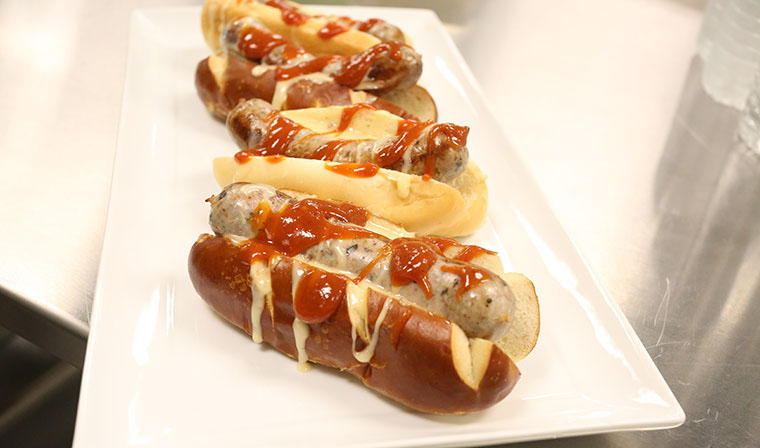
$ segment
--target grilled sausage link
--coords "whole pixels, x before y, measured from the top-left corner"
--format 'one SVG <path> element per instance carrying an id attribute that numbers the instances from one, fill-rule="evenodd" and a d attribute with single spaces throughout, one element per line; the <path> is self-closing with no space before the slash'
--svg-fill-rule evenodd
<path id="1" fill-rule="evenodd" d="M 258 64 L 233 56 L 212 56 L 203 60 L 197 65 L 195 82 L 198 95 L 211 114 L 224 121 L 230 111 L 241 102 L 255 97 L 272 102 L 277 83 L 274 71 L 270 70 L 255 74 L 253 70 Z M 340 105 L 352 105 L 352 89 L 334 82 L 317 82 L 307 79 L 299 79 L 286 88 L 281 110 Z M 385 110 L 402 118 L 411 119 L 416 118 L 405 110 L 367 92 L 364 101 L 378 109 Z M 220 68 L 217 73 L 212 69 L 212 65 Z"/>
<path id="2" fill-rule="evenodd" d="M 326 160 L 343 163 L 375 163 L 384 168 L 411 174 L 422 175 L 429 171 L 430 157 L 434 158 L 434 167 L 431 177 L 442 182 L 448 182 L 465 170 L 470 155 L 462 142 L 461 146 L 444 132 L 435 133 L 431 144 L 431 131 L 437 126 L 454 126 L 447 124 L 419 124 L 424 127 L 417 135 L 403 142 L 406 137 L 403 133 L 395 136 L 374 140 L 364 140 L 346 141 L 332 154 L 325 155 L 320 149 L 335 138 L 329 135 L 319 134 L 303 127 L 292 138 L 283 155 L 290 157 Z M 240 104 L 229 113 L 227 121 L 228 131 L 241 149 L 256 148 L 264 142 L 268 133 L 273 132 L 275 122 L 272 105 L 263 100 L 253 99 Z M 395 145 L 399 145 L 399 150 L 394 160 L 383 157 Z"/>
<path id="3" fill-rule="evenodd" d="M 310 247 L 297 256 L 305 261 L 349 274 L 355 278 L 360 275 L 385 292 L 397 295 L 436 314 L 456 322 L 471 337 L 497 340 L 507 333 L 514 310 L 515 299 L 508 285 L 496 274 L 468 263 L 450 259 L 444 256 L 428 243 L 422 240 L 403 238 L 391 240 L 376 234 L 372 237 L 345 239 L 328 239 Z M 268 202 L 266 209 L 276 212 L 296 203 L 295 199 L 271 187 L 253 184 L 237 183 L 226 186 L 219 195 L 211 198 L 210 224 L 214 232 L 221 235 L 234 235 L 245 239 L 256 238 L 258 231 L 251 224 L 255 219 L 254 212 L 261 209 L 262 202 Z M 410 263 L 428 263 L 425 278 L 398 285 L 392 281 L 394 269 L 405 263 L 392 248 L 402 246 L 405 252 L 413 254 Z M 465 283 L 474 280 L 480 283 L 468 287 Z M 475 277 L 458 274 L 464 272 L 474 273 Z M 353 225 L 335 222 L 339 225 Z"/>
<path id="4" fill-rule="evenodd" d="M 251 17 L 243 17 L 226 25 L 222 32 L 221 43 L 225 52 L 255 62 L 263 63 L 262 69 L 276 72 L 279 79 L 285 80 L 303 74 L 320 72 L 331 77 L 338 83 L 357 90 L 367 90 L 385 92 L 396 89 L 403 90 L 413 86 L 418 80 L 422 71 L 422 63 L 421 56 L 409 46 L 393 42 L 383 42 L 358 54 L 347 57 L 335 56 L 316 57 L 300 47 L 294 45 L 280 35 L 270 32 L 258 19 Z"/>

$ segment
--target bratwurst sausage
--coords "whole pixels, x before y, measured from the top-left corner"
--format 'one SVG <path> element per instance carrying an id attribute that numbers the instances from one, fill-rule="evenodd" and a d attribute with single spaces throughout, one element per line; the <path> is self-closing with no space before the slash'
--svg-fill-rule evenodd
<path id="1" fill-rule="evenodd" d="M 257 69 L 261 72 L 274 71 L 278 80 L 282 81 L 300 76 L 319 72 L 332 78 L 340 84 L 358 90 L 389 91 L 395 89 L 404 90 L 414 85 L 420 77 L 422 70 L 421 56 L 409 46 L 396 42 L 382 42 L 358 54 L 347 57 L 337 56 L 326 56 L 317 58 L 302 48 L 292 44 L 282 36 L 271 32 L 255 17 L 243 17 L 227 24 L 222 32 L 221 43 L 224 51 L 245 59 L 263 64 Z"/>
<path id="2" fill-rule="evenodd" d="M 423 175 L 427 174 L 440 182 L 448 182 L 465 170 L 469 156 L 466 146 L 466 138 L 470 128 L 444 123 L 406 121 L 401 123 L 397 135 L 375 140 L 344 140 L 337 144 L 334 136 L 316 133 L 293 122 L 278 114 L 268 102 L 261 100 L 253 99 L 240 104 L 228 114 L 227 130 L 242 150 L 250 149 L 253 155 L 271 155 L 278 154 L 290 157 L 324 160 L 345 163 L 375 163 L 381 167 L 410 174 Z"/>
<path id="3" fill-rule="evenodd" d="M 215 233 L 246 239 L 271 240 L 298 217 L 306 217 L 316 229 L 305 229 L 304 233 L 328 232 L 321 237 L 304 242 L 291 241 L 279 242 L 279 248 L 287 255 L 346 274 L 355 279 L 367 280 L 381 290 L 401 297 L 436 314 L 457 323 L 470 337 L 498 340 L 508 331 L 516 300 L 509 287 L 497 274 L 476 265 L 447 258 L 430 241 L 414 238 L 399 238 L 391 240 L 364 228 L 367 218 L 366 211 L 354 206 L 346 215 L 344 203 L 339 210 L 325 201 L 309 199 L 299 201 L 269 186 L 243 183 L 236 183 L 226 186 L 220 194 L 209 199 L 211 204 L 210 223 Z"/>
<path id="4" fill-rule="evenodd" d="M 225 120 L 231 110 L 240 103 L 251 98 L 259 98 L 273 103 L 278 86 L 275 70 L 265 70 L 261 73 L 254 72 L 258 64 L 233 56 L 209 56 L 197 65 L 195 83 L 199 96 L 211 114 L 220 119 Z M 330 79 L 315 79 L 303 77 L 289 82 L 280 94 L 278 108 L 283 110 L 340 105 L 350 105 L 357 102 L 367 103 L 378 109 L 385 110 L 402 118 L 411 119 L 416 117 L 400 107 L 366 92 L 357 92 Z"/>

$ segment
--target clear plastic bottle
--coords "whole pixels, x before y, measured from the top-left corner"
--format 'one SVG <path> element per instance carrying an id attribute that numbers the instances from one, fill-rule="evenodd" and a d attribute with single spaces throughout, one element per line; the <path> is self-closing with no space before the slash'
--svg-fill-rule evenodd
<path id="1" fill-rule="evenodd" d="M 754 80 L 754 86 L 749 94 L 745 105 L 741 114 L 737 130 L 737 136 L 740 142 L 749 150 L 760 156 L 760 72 L 758 72 Z"/>
<path id="2" fill-rule="evenodd" d="M 707 93 L 717 101 L 739 109 L 743 107 L 753 82 L 754 76 L 760 66 L 760 0 L 713 0 L 707 5 L 702 29 L 698 41 L 699 53 L 703 60 L 702 83 Z"/>
<path id="3" fill-rule="evenodd" d="M 708 57 L 713 44 L 714 39 L 720 16 L 727 0 L 710 0 L 705 8 L 704 16 L 698 39 L 698 53 L 703 61 Z"/>

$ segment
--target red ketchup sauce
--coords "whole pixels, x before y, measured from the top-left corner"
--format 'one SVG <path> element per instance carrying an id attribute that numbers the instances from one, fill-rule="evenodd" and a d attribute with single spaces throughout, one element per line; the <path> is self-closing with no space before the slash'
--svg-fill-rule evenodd
<path id="1" fill-rule="evenodd" d="M 318 36 L 323 39 L 329 39 L 335 36 L 346 32 L 353 27 L 360 31 L 366 32 L 376 25 L 385 21 L 381 19 L 373 18 L 363 21 L 358 22 L 347 17 L 339 17 L 337 21 L 329 22 L 318 31 Z"/>
<path id="2" fill-rule="evenodd" d="M 409 320 L 412 316 L 412 312 L 407 308 L 402 315 L 394 324 L 392 328 L 391 335 L 391 342 L 394 348 L 397 348 L 401 333 Z"/>
<path id="3" fill-rule="evenodd" d="M 444 146 L 436 143 L 436 136 L 441 133 L 446 135 L 450 147 L 456 151 L 466 146 L 467 137 L 469 132 L 469 127 L 456 125 L 448 123 L 435 124 L 431 121 L 404 120 L 399 123 L 397 130 L 396 138 L 383 147 L 376 153 L 375 162 L 382 167 L 389 166 L 401 160 L 405 153 L 418 138 L 422 135 L 426 128 L 429 128 L 425 150 L 425 163 L 422 176 L 425 181 L 432 179 L 435 172 L 435 163 L 437 158 L 444 150 Z"/>
<path id="4" fill-rule="evenodd" d="M 329 22 L 324 26 L 318 30 L 317 35 L 322 39 L 329 39 L 335 36 L 346 32 L 349 30 L 349 26 L 341 22 Z"/>
<path id="5" fill-rule="evenodd" d="M 489 278 L 490 276 L 487 270 L 474 266 L 450 265 L 441 266 L 441 271 L 452 273 L 458 275 L 460 279 L 460 283 L 456 293 L 456 300 L 460 302 L 462 294 L 471 288 L 476 286 Z"/>
<path id="6" fill-rule="evenodd" d="M 310 158 L 318 160 L 329 161 L 333 160 L 340 149 L 349 144 L 353 142 L 350 140 L 332 140 L 324 144 L 319 147 L 312 153 Z"/>
<path id="7" fill-rule="evenodd" d="M 366 50 L 362 53 L 351 56 L 348 61 L 340 71 L 334 77 L 337 83 L 350 87 L 356 87 L 362 80 L 368 72 L 373 63 L 378 56 L 384 52 L 388 52 L 390 58 L 397 61 L 401 59 L 402 55 L 401 49 L 407 45 L 397 42 L 383 42 Z"/>
<path id="8" fill-rule="evenodd" d="M 420 238 L 436 246 L 443 255 L 447 249 L 453 247 L 462 249 L 454 256 L 449 258 L 461 261 L 468 262 L 484 254 L 496 255 L 496 252 L 474 245 L 464 245 L 453 239 L 444 237 L 428 236 L 423 236 Z"/>
<path id="9" fill-rule="evenodd" d="M 354 281 L 358 282 L 365 278 L 376 264 L 386 257 L 390 257 L 390 278 L 392 286 L 404 286 L 413 282 L 420 287 L 428 298 L 432 297 L 432 289 L 428 277 L 429 268 L 437 261 L 439 253 L 436 247 L 423 240 L 414 238 L 399 238 L 392 240 L 383 247 L 377 257 L 370 262 L 360 273 Z"/>
<path id="10" fill-rule="evenodd" d="M 314 269 L 307 269 L 297 285 L 293 299 L 293 304 L 296 317 L 307 324 L 318 324 L 324 322 L 335 312 L 346 295 L 346 284 L 348 280 L 345 276 Z"/>
<path id="11" fill-rule="evenodd" d="M 432 121 L 421 122 L 416 120 L 404 120 L 399 123 L 397 130 L 396 138 L 379 150 L 375 156 L 375 161 L 379 166 L 383 167 L 391 165 L 402 159 L 403 155 L 428 126 L 432 125 Z"/>
<path id="12" fill-rule="evenodd" d="M 298 8 L 282 0 L 266 0 L 265 5 L 277 8 L 281 10 L 281 15 L 284 22 L 289 25 L 300 25 L 306 22 L 310 16 L 298 10 Z"/>
<path id="13" fill-rule="evenodd" d="M 240 151 L 234 155 L 235 159 L 238 163 L 244 163 L 254 156 L 271 156 L 284 155 L 295 137 L 303 127 L 293 121 L 278 114 L 275 114 L 273 120 L 270 116 L 266 117 L 266 121 L 271 121 L 268 131 L 260 145 Z M 282 160 L 270 160 L 274 163 Z"/>
<path id="14" fill-rule="evenodd" d="M 360 178 L 366 178 L 375 176 L 379 170 L 379 166 L 372 163 L 341 163 L 339 164 L 325 164 L 325 168 L 329 171 L 349 177 Z"/>
<path id="15" fill-rule="evenodd" d="M 247 240 L 242 246 L 242 248 L 239 253 L 242 258 L 251 264 L 255 261 L 268 260 L 270 256 L 274 254 L 275 252 L 271 246 L 254 240 Z"/>
<path id="16" fill-rule="evenodd" d="M 391 247 L 390 262 L 390 270 L 391 284 L 395 286 L 403 286 L 408 284 L 414 282 L 423 290 L 427 298 L 432 297 L 432 289 L 427 275 L 429 270 L 438 258 L 438 253 L 426 243 L 420 240 L 408 238 L 398 238 L 390 242 Z"/>
<path id="17" fill-rule="evenodd" d="M 238 164 L 243 164 L 248 162 L 251 158 L 255 156 L 255 155 L 252 151 L 247 149 L 248 150 L 243 150 L 239 151 L 234 155 L 234 159 L 236 160 Z"/>
<path id="18" fill-rule="evenodd" d="M 469 262 L 475 258 L 485 254 L 496 255 L 496 252 L 488 250 L 484 248 L 477 246 L 467 245 L 469 246 L 463 246 L 463 248 L 454 258 L 454 259 L 466 262 Z"/>
<path id="19" fill-rule="evenodd" d="M 257 232 L 263 228 L 269 217 L 271 213 L 271 208 L 269 203 L 265 201 L 261 201 L 251 214 L 248 221 L 251 228 L 254 232 Z"/>
<path id="20" fill-rule="evenodd" d="M 380 23 L 384 23 L 384 20 L 376 18 L 371 18 L 364 21 L 358 22 L 358 25 L 355 27 L 360 31 L 366 32 L 369 31 L 375 25 Z"/>
<path id="21" fill-rule="evenodd" d="M 442 255 L 449 247 L 457 247 L 461 245 L 457 240 L 451 238 L 434 236 L 422 236 L 420 238 L 436 246 Z"/>
<path id="22" fill-rule="evenodd" d="M 329 239 L 346 239 L 380 237 L 382 236 L 361 227 L 340 225 L 340 223 L 361 226 L 365 224 L 368 218 L 368 213 L 366 209 L 346 203 L 335 203 L 318 199 L 308 198 L 289 205 L 280 212 L 271 212 L 254 239 L 264 243 L 272 245 L 277 252 L 290 256 L 302 253 L 309 248 Z"/>
<path id="23" fill-rule="evenodd" d="M 443 150 L 441 146 L 436 144 L 436 137 L 439 133 L 443 133 L 447 138 L 452 149 L 457 150 L 461 149 L 466 145 L 467 137 L 469 133 L 469 127 L 465 126 L 460 126 L 448 123 L 444 123 L 433 125 L 430 129 L 427 142 L 425 164 L 423 176 L 434 176 L 436 158 Z"/>
<path id="24" fill-rule="evenodd" d="M 355 115 L 358 111 L 362 109 L 369 110 L 378 110 L 370 104 L 366 103 L 358 103 L 348 106 L 344 107 L 342 111 L 340 121 L 336 132 L 342 132 L 346 130 L 349 126 Z"/>
<path id="25" fill-rule="evenodd" d="M 289 60 L 306 53 L 304 49 L 291 44 L 283 36 L 265 31 L 256 27 L 247 26 L 243 29 L 238 44 L 239 51 L 247 58 L 253 60 L 259 60 L 263 58 L 276 48 L 285 44 L 282 54 L 284 59 Z"/>
<path id="26" fill-rule="evenodd" d="M 244 242 L 240 255 L 249 263 L 259 260 L 268 260 L 273 254 L 296 255 L 321 242 L 330 239 L 379 238 L 383 237 L 359 226 L 366 224 L 368 213 L 366 209 L 346 203 L 335 203 L 318 199 L 308 198 L 288 205 L 279 212 L 273 212 L 268 202 L 262 201 L 252 214 L 249 223 L 257 236 Z M 294 309 L 297 317 L 307 324 L 322 323 L 333 314 L 345 297 L 346 284 L 348 277 L 316 269 L 307 268 L 296 288 L 294 296 Z M 357 226 L 345 226 L 340 224 L 353 224 Z"/>
<path id="27" fill-rule="evenodd" d="M 279 163 L 285 160 L 287 158 L 285 156 L 277 154 L 278 155 L 272 155 L 264 156 L 264 160 L 265 160 L 270 163 L 273 164 Z"/>

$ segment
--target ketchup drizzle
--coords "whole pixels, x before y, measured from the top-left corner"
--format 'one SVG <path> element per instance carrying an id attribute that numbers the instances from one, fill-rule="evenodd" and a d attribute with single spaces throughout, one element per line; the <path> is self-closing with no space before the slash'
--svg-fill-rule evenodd
<path id="1" fill-rule="evenodd" d="M 289 25 L 300 25 L 306 22 L 310 16 L 298 10 L 298 8 L 282 0 L 266 0 L 265 5 L 280 9 L 282 18 L 285 23 Z"/>
<path id="2" fill-rule="evenodd" d="M 455 150 L 459 150 L 465 146 L 469 132 L 469 127 L 465 126 L 460 126 L 448 123 L 437 124 L 432 126 L 428 134 L 426 150 L 425 166 L 423 171 L 423 175 L 433 176 L 435 169 L 436 156 L 443 151 L 443 146 L 436 143 L 436 137 L 439 133 L 443 133 L 447 137 L 450 147 Z"/>
<path id="3" fill-rule="evenodd" d="M 358 24 L 356 27 L 357 30 L 365 32 L 369 31 L 371 28 L 377 24 L 386 22 L 384 20 L 376 18 L 371 18 L 364 21 L 358 22 Z"/>
<path id="4" fill-rule="evenodd" d="M 390 272 L 391 284 L 395 286 L 403 286 L 415 282 L 423 291 L 428 299 L 432 297 L 432 287 L 428 278 L 428 274 L 429 270 L 438 258 L 438 254 L 427 244 L 420 240 L 409 238 L 398 238 L 389 243 L 392 248 L 390 257 Z"/>
<path id="5" fill-rule="evenodd" d="M 428 271 L 437 260 L 439 253 L 436 247 L 423 240 L 414 238 L 397 238 L 389 242 L 381 248 L 378 255 L 362 270 L 354 281 L 357 283 L 364 279 L 378 262 L 385 258 L 390 256 L 390 277 L 392 286 L 404 286 L 413 282 L 421 288 L 427 298 L 432 297 L 432 287 L 428 278 Z"/>
<path id="6" fill-rule="evenodd" d="M 318 30 L 317 35 L 322 39 L 329 39 L 337 35 L 347 32 L 350 28 L 343 23 L 335 21 L 337 22 L 329 22 L 324 26 Z"/>
<path id="7" fill-rule="evenodd" d="M 248 240 L 243 243 L 241 252 L 239 252 L 240 256 L 249 263 L 252 263 L 259 260 L 268 260 L 271 255 L 275 252 L 271 246 L 254 240 Z"/>
<path id="8" fill-rule="evenodd" d="M 352 121 L 354 116 L 358 111 L 362 109 L 369 110 L 378 110 L 373 105 L 366 103 L 359 103 L 344 107 L 341 113 L 340 121 L 336 132 L 342 132 L 346 130 L 349 126 Z"/>
<path id="9" fill-rule="evenodd" d="M 327 170 L 344 176 L 356 178 L 366 178 L 375 176 L 379 170 L 379 166 L 372 163 L 348 163 L 330 164 L 326 163 L 325 168 Z"/>
<path id="10" fill-rule="evenodd" d="M 307 324 L 318 324 L 327 320 L 335 313 L 346 294 L 346 277 L 336 274 L 314 269 L 307 269 L 297 285 L 293 299 L 294 312 L 297 318 Z"/>
<path id="11" fill-rule="evenodd" d="M 268 131 L 263 140 L 258 146 L 243 150 L 235 154 L 235 158 L 238 163 L 245 163 L 253 156 L 263 156 L 284 155 L 295 137 L 304 127 L 291 120 L 278 114 L 272 119 L 270 117 L 271 113 L 264 119 L 267 121 L 272 120 Z"/>
<path id="12" fill-rule="evenodd" d="M 462 249 L 458 253 L 450 258 L 460 261 L 469 262 L 477 257 L 485 254 L 496 255 L 496 252 L 484 248 L 479 246 L 471 245 L 463 245 L 456 240 L 451 238 L 432 236 L 423 236 L 420 238 L 434 245 L 440 250 L 441 254 L 444 254 L 447 249 L 451 247 L 454 247 Z"/>
<path id="13" fill-rule="evenodd" d="M 397 163 L 429 126 L 424 157 L 425 161 L 423 172 L 423 180 L 430 180 L 434 176 L 436 159 L 444 150 L 445 146 L 437 143 L 436 136 L 441 133 L 445 134 L 452 150 L 459 150 L 465 147 L 470 127 L 456 125 L 449 123 L 435 124 L 431 121 L 403 120 L 398 125 L 396 137 L 377 152 L 375 156 L 375 162 L 382 167 L 388 166 Z"/>
<path id="14" fill-rule="evenodd" d="M 496 255 L 496 252 L 491 251 L 481 247 L 469 245 L 470 246 L 464 246 L 462 250 L 454 257 L 454 259 L 466 262 L 470 262 L 472 260 L 477 257 L 485 254 Z"/>
<path id="15" fill-rule="evenodd" d="M 461 265 L 445 265 L 441 267 L 441 271 L 455 274 L 459 276 L 460 280 L 459 287 L 456 293 L 456 300 L 460 302 L 462 294 L 471 288 L 476 286 L 486 280 L 490 277 L 489 272 L 484 269 L 475 266 Z"/>
<path id="16" fill-rule="evenodd" d="M 273 51 L 277 47 L 283 46 L 282 55 L 285 60 L 289 60 L 306 53 L 304 49 L 291 44 L 283 36 L 273 33 L 268 32 L 259 28 L 251 26 L 247 26 L 242 30 L 238 45 L 239 51 L 247 58 L 253 60 L 259 60 L 263 58 Z"/>
<path id="17" fill-rule="evenodd" d="M 412 312 L 407 308 L 402 315 L 394 324 L 392 328 L 391 335 L 391 342 L 394 348 L 397 348 L 400 338 L 401 333 L 409 320 L 412 316 Z"/>
<path id="18" fill-rule="evenodd" d="M 319 147 L 312 153 L 310 158 L 313 159 L 327 161 L 332 161 L 335 157 L 338 151 L 343 147 L 351 143 L 351 140 L 332 140 L 324 144 Z"/>
<path id="19" fill-rule="evenodd" d="M 421 122 L 416 120 L 403 120 L 398 125 L 396 138 L 379 150 L 375 155 L 375 161 L 379 166 L 384 167 L 394 164 L 402 158 L 404 154 L 427 127 L 431 125 L 432 121 Z"/>
<path id="20" fill-rule="evenodd" d="M 396 61 L 400 60 L 402 56 L 402 48 L 408 46 L 398 42 L 382 42 L 370 48 L 359 54 L 351 56 L 348 61 L 338 73 L 334 77 L 337 83 L 350 87 L 356 87 L 367 74 L 371 66 L 377 57 L 384 52 L 388 52 L 390 58 Z"/>
<path id="21" fill-rule="evenodd" d="M 261 229 L 254 239 L 273 246 L 277 252 L 290 256 L 298 254 L 313 246 L 330 239 L 376 238 L 381 236 L 362 227 L 340 225 L 347 224 L 364 225 L 368 218 L 368 212 L 363 208 L 346 203 L 335 203 L 319 199 L 307 198 L 289 205 L 279 212 L 270 213 Z"/>

